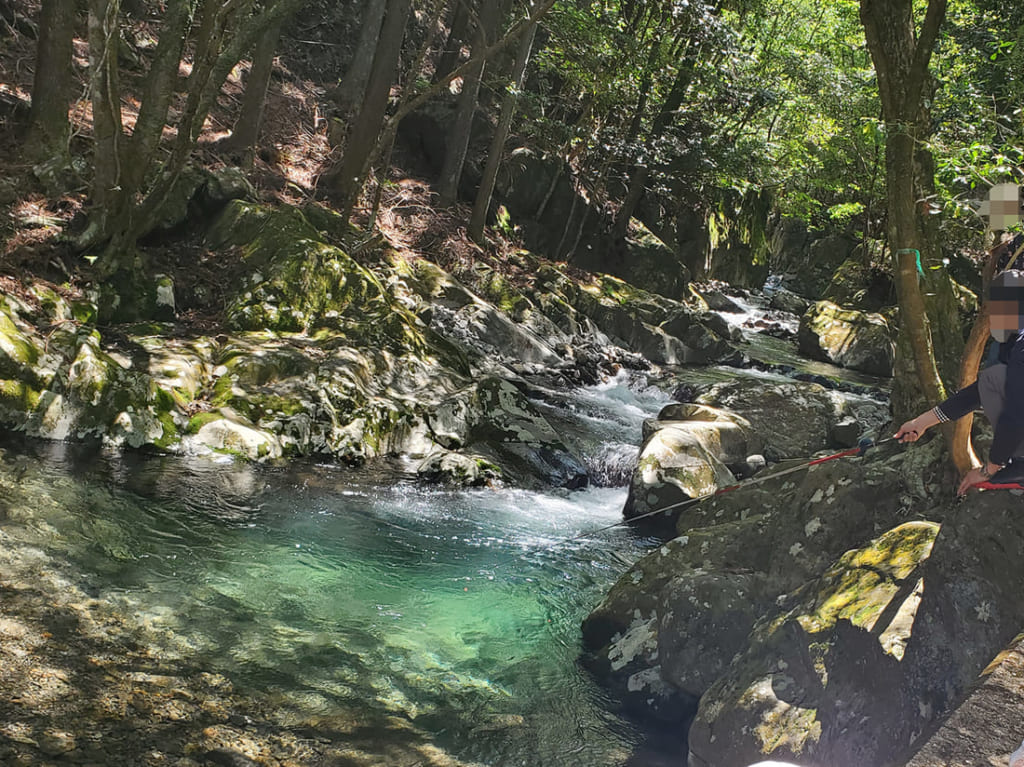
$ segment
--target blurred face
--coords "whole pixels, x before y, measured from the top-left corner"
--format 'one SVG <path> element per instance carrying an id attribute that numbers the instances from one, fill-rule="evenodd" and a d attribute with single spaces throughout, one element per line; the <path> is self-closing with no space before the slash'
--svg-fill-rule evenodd
<path id="1" fill-rule="evenodd" d="M 990 322 L 993 329 L 1019 330 L 1024 327 L 1024 317 L 1023 308 L 1019 302 L 1011 300 L 1000 300 L 990 302 Z"/>
<path id="2" fill-rule="evenodd" d="M 990 331 L 994 339 L 1001 342 L 1009 340 L 1017 336 L 1021 329 L 1024 329 L 1024 273 L 1016 271 L 1001 273 L 993 281 L 989 297 Z"/>

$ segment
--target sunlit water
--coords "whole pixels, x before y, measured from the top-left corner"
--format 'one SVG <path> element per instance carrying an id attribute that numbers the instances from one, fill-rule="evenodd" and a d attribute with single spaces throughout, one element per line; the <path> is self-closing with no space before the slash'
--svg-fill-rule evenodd
<path id="1" fill-rule="evenodd" d="M 369 473 L 312 464 L 281 470 L 240 467 L 207 460 L 92 453 L 59 445 L 38 444 L 19 447 L 33 458 L 18 487 L 19 503 L 28 507 L 0 522 L 6 545 L 43 549 L 65 578 L 158 638 L 159 652 L 169 659 L 183 658 L 229 677 L 238 688 L 273 692 L 298 722 L 369 709 L 406 718 L 458 757 L 491 765 L 621 765 L 643 738 L 636 727 L 618 718 L 610 701 L 579 666 L 580 622 L 648 544 L 619 527 L 591 539 L 565 540 L 621 520 L 624 488 L 542 493 L 513 490 L 447 491 L 422 487 L 391 466 Z M 666 398 L 655 392 L 634 394 L 620 381 L 582 393 L 565 421 L 600 431 L 635 450 L 641 420 L 656 411 Z"/>

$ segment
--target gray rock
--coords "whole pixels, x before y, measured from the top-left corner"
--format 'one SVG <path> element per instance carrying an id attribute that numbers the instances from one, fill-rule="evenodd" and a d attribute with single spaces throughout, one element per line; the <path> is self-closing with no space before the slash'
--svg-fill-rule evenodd
<path id="1" fill-rule="evenodd" d="M 783 288 L 778 288 L 772 293 L 769 306 L 773 309 L 801 316 L 806 312 L 810 305 L 808 300 L 790 291 Z"/>
<path id="2" fill-rule="evenodd" d="M 778 383 L 763 381 L 737 380 L 714 385 L 696 399 L 698 403 L 729 410 L 747 420 L 760 440 L 760 446 L 752 447 L 752 452 L 763 452 L 772 460 L 805 457 L 830 446 L 832 426 L 847 415 L 846 406 L 842 399 L 818 384 L 799 382 Z"/>
<path id="3" fill-rule="evenodd" d="M 892 377 L 895 357 L 895 332 L 884 316 L 840 307 L 828 301 L 820 301 L 810 307 L 801 318 L 798 340 L 800 351 L 808 356 L 880 377 Z"/>

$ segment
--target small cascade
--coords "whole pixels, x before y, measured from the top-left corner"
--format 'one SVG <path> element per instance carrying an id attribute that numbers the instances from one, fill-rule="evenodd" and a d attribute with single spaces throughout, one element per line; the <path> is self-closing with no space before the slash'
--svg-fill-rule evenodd
<path id="1" fill-rule="evenodd" d="M 637 466 L 638 454 L 638 448 L 636 444 L 619 442 L 617 443 L 604 443 L 592 452 L 583 456 L 584 463 L 587 469 L 591 484 L 597 487 L 623 487 L 629 485 L 633 472 Z"/>

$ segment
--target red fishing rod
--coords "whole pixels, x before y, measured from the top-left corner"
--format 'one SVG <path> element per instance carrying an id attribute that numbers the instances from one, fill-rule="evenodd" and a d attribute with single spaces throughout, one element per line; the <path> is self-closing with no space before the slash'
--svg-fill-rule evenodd
<path id="1" fill-rule="evenodd" d="M 602 532 L 676 509 L 681 508 L 744 488 L 750 487 L 819 465 L 844 458 L 862 456 L 871 448 L 895 441 L 894 436 L 877 442 L 869 438 L 861 439 L 857 447 L 831 455 L 819 458 L 776 472 L 757 477 L 724 487 L 704 495 L 691 498 L 612 524 L 599 528 L 559 541 L 557 545 L 587 538 Z"/>

